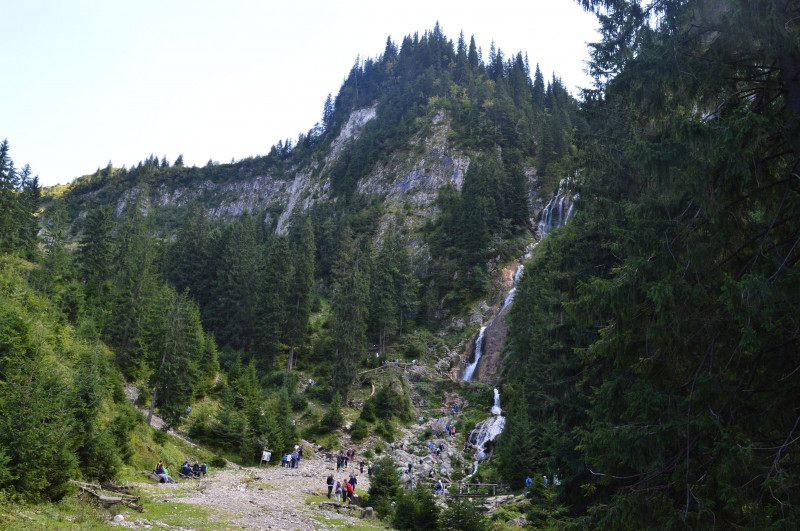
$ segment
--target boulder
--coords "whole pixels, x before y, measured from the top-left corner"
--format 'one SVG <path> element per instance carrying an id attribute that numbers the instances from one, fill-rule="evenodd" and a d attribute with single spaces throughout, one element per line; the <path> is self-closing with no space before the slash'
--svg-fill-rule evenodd
<path id="1" fill-rule="evenodd" d="M 361 517 L 361 518 L 366 519 L 375 519 L 375 517 L 374 512 L 372 507 L 367 507 L 363 509 L 362 508 Z"/>

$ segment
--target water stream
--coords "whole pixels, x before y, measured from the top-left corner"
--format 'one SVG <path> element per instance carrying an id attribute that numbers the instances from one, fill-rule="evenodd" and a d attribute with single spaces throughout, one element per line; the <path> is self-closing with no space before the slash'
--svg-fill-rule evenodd
<path id="1" fill-rule="evenodd" d="M 465 367 L 462 376 L 462 380 L 467 381 L 471 381 L 473 375 L 482 354 L 483 348 L 483 342 L 486 326 L 482 326 L 475 342 L 474 361 Z"/>
<path id="2" fill-rule="evenodd" d="M 491 455 L 491 452 L 487 452 L 486 444 L 493 443 L 499 434 L 503 431 L 506 419 L 502 414 L 502 410 L 500 406 L 500 395 L 499 390 L 494 388 L 494 400 L 491 410 L 492 416 L 478 423 L 468 436 L 467 440 L 476 450 L 473 472 L 464 478 L 464 482 L 477 473 L 479 462 Z"/>

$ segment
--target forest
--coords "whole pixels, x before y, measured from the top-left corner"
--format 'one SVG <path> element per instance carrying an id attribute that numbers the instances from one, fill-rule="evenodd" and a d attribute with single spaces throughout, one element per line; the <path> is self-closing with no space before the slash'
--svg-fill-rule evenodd
<path id="1" fill-rule="evenodd" d="M 127 385 L 138 389 L 138 403 L 210 450 L 247 466 L 257 461 L 267 440 L 276 453 L 288 451 L 301 439 L 331 442 L 342 427 L 342 411 L 357 388 L 357 374 L 393 356 L 434 365 L 468 338 L 446 324 L 490 298 L 501 267 L 535 245 L 511 306 L 499 380 L 507 423 L 482 474 L 520 493 L 532 472 L 560 478 L 544 511 L 529 522 L 537 528 L 794 528 L 798 527 L 800 347 L 800 5 L 778 0 L 764 2 L 579 0 L 600 19 L 602 40 L 590 46 L 593 86 L 574 99 L 555 75 L 548 82 L 523 52 L 507 56 L 493 44 L 487 57 L 462 33 L 454 43 L 439 27 L 392 42 L 377 59 L 357 59 L 336 96 L 328 96 L 319 124 L 294 140 L 279 141 L 266 156 L 193 168 L 152 155 L 131 169 L 110 166 L 57 189 L 42 190 L 30 167 L 15 168 L 7 139 L 0 146 L 0 503 L 58 501 L 70 493 L 69 479 L 112 480 L 141 463 L 137 440 L 146 423 L 125 395 Z M 429 213 L 362 191 L 359 184 L 395 159 L 412 159 L 438 115 L 449 120 L 448 145 L 469 155 L 462 186 L 441 186 Z M 278 227 L 285 205 L 269 204 L 232 216 L 217 215 L 212 196 L 201 193 L 182 207 L 154 202 L 155 190 L 230 182 L 268 173 L 282 179 L 307 166 L 329 185 L 330 195 L 292 212 L 285 232 Z M 380 387 L 348 430 L 354 441 L 373 435 L 391 441 L 397 428 L 415 420 L 412 393 L 406 384 Z M 562 185 L 573 199 L 575 216 L 544 239 L 535 231 L 543 205 Z M 336 157 L 330 148 L 353 112 L 374 104 L 377 116 Z M 395 497 L 419 522 L 394 519 L 399 529 L 421 528 L 431 500 Z M 475 513 L 461 505 L 440 518 L 442 529 L 460 529 Z M 464 384 L 456 391 L 470 397 L 487 395 L 492 388 Z M 375 491 L 373 499 L 389 512 L 389 495 Z M 419 390 L 454 383 L 414 382 Z"/>

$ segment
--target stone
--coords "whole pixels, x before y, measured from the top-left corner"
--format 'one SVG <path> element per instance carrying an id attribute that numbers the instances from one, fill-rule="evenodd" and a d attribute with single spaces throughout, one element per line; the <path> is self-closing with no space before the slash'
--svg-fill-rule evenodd
<path id="1" fill-rule="evenodd" d="M 520 517 L 513 519 L 508 522 L 508 524 L 520 527 L 524 527 L 526 526 L 528 522 L 526 518 L 524 516 L 520 516 Z"/>
<path id="2" fill-rule="evenodd" d="M 361 516 L 362 519 L 375 519 L 374 511 L 372 507 L 365 507 L 367 508 L 362 509 Z"/>
<path id="3" fill-rule="evenodd" d="M 113 522 L 119 524 L 124 522 L 125 520 L 124 516 L 121 514 L 116 514 L 112 519 Z"/>

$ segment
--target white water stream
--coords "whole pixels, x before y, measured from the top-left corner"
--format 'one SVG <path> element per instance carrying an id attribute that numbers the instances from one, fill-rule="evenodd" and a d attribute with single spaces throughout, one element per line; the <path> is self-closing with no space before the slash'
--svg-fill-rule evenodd
<path id="1" fill-rule="evenodd" d="M 471 381 L 473 375 L 482 354 L 484 334 L 487 326 L 482 326 L 475 343 L 475 348 L 474 361 L 465 367 L 462 376 L 462 380 L 467 381 Z"/>
<path id="2" fill-rule="evenodd" d="M 478 423 L 468 436 L 467 440 L 476 450 L 473 472 L 464 478 L 464 482 L 477 473 L 479 461 L 486 459 L 492 452 L 487 453 L 486 445 L 494 441 L 504 428 L 506 419 L 502 414 L 502 410 L 500 406 L 500 395 L 499 390 L 495 388 L 493 405 L 491 409 L 492 416 Z"/>

